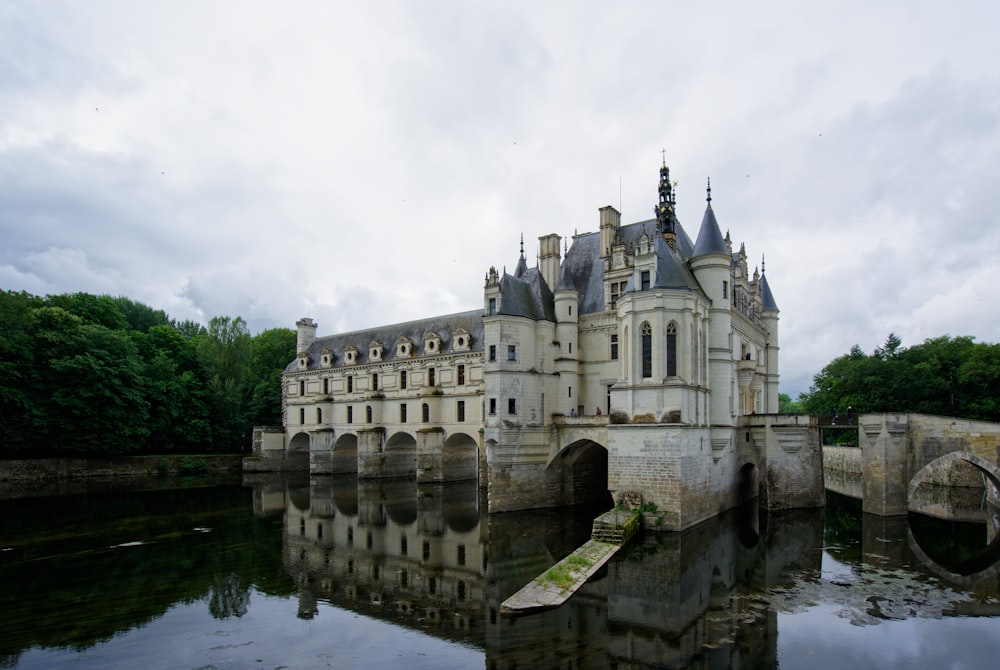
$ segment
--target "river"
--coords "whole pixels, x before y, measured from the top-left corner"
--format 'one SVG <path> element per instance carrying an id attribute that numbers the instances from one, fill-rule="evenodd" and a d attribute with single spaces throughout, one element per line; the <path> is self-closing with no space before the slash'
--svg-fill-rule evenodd
<path id="1" fill-rule="evenodd" d="M 808 668 L 993 668 L 1000 657 L 1000 544 L 984 522 L 946 522 L 921 515 L 887 519 L 861 514 L 859 502 L 829 493 L 826 509 L 760 513 L 755 507 L 736 510 L 681 533 L 647 534 L 622 551 L 561 608 L 513 619 L 499 615 L 500 602 L 588 538 L 591 519 L 607 506 L 488 515 L 480 492 L 473 484 L 419 485 L 410 480 L 362 481 L 355 479 L 262 477 L 252 480 L 96 486 L 0 501 L 0 668 L 408 668 L 484 668 L 488 670 L 615 668 Z"/>

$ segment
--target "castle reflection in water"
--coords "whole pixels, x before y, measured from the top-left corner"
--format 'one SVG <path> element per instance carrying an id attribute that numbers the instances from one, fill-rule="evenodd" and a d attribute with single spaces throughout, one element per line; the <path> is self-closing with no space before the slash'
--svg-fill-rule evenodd
<path id="1" fill-rule="evenodd" d="M 285 515 L 284 564 L 299 586 L 299 617 L 316 617 L 321 602 L 484 649 L 487 669 L 539 667 L 559 668 L 673 666 L 708 663 L 709 667 L 772 666 L 776 663 L 777 615 L 765 600 L 753 594 L 800 578 L 804 571 L 819 574 L 823 526 L 822 509 L 782 513 L 779 524 L 758 521 L 756 509 L 728 513 L 685 532 L 650 535 L 619 560 L 613 560 L 561 608 L 517 618 L 499 616 L 501 601 L 588 539 L 590 520 L 601 510 L 573 508 L 487 515 L 475 482 L 418 486 L 413 480 L 362 481 L 338 477 L 254 485 L 256 512 Z"/>

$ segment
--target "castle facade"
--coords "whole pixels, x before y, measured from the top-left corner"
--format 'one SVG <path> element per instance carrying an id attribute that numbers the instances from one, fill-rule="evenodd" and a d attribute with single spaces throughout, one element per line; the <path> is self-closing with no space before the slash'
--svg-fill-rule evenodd
<path id="1" fill-rule="evenodd" d="M 415 476 L 419 482 L 477 478 L 486 487 L 491 511 L 580 503 L 607 494 L 660 511 L 658 519 L 670 528 L 686 527 L 756 494 L 760 459 L 741 446 L 739 430 L 754 415 L 777 414 L 779 369 L 778 309 L 762 267 L 751 270 L 744 244 L 735 249 L 728 233 L 723 236 L 708 193 L 705 212 L 693 241 L 675 215 L 675 195 L 667 165 L 661 167 L 653 219 L 625 225 L 614 207 L 600 207 L 596 231 L 563 239 L 554 233 L 540 237 L 537 267 L 528 268 L 523 245 L 513 273 L 487 271 L 481 309 L 318 338 L 311 318 L 298 321 L 298 356 L 283 373 L 283 427 L 260 441 L 260 450 L 279 449 L 286 455 L 307 454 L 311 473 L 355 473 L 362 478 Z"/>

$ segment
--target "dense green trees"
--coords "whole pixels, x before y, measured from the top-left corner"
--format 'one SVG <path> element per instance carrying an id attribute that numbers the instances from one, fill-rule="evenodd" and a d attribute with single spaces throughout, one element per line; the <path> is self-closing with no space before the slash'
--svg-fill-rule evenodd
<path id="1" fill-rule="evenodd" d="M 295 331 L 275 328 L 251 337 L 243 318 L 215 317 L 207 329 L 193 322 L 174 323 L 164 312 L 127 299 L 81 293 L 39 297 L 22 292 L 0 291 L 0 458 L 72 455 L 118 455 L 142 453 L 238 452 L 247 449 L 253 424 L 280 422 L 280 374 L 287 363 L 295 357 Z"/>
<path id="2" fill-rule="evenodd" d="M 906 348 L 895 334 L 890 334 L 884 344 L 867 356 L 856 344 L 848 353 L 833 360 L 818 373 L 810 390 L 798 398 L 805 412 L 823 414 L 835 409 L 843 414 L 849 406 L 860 412 L 915 412 L 1000 422 L 1000 345 L 977 343 L 970 336 L 955 337 L 943 336 L 926 340 L 921 344 Z"/>

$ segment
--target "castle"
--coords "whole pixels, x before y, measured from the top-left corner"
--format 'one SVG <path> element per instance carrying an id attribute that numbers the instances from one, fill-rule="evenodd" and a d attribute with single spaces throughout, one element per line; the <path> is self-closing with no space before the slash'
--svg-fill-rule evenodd
<path id="1" fill-rule="evenodd" d="M 753 418 L 778 413 L 779 311 L 762 268 L 750 270 L 746 250 L 722 234 L 707 189 L 707 206 L 694 242 L 676 217 L 674 188 L 666 164 L 661 165 L 654 219 L 625 225 L 614 207 L 600 207 L 598 230 L 564 240 L 554 233 L 540 237 L 537 267 L 528 268 L 523 246 L 513 274 L 488 269 L 482 309 L 317 338 L 317 323 L 306 317 L 297 322 L 297 357 L 283 373 L 283 429 L 257 436 L 257 452 L 307 456 L 312 474 L 354 473 L 361 478 L 415 476 L 418 482 L 476 479 L 487 488 L 490 512 L 573 504 L 612 494 L 616 499 L 657 511 L 664 528 L 685 528 L 758 494 L 758 470 L 766 466 L 761 444 L 773 442 L 769 427 Z"/>

